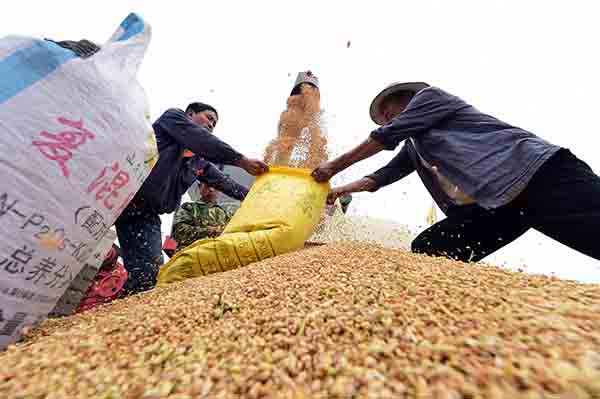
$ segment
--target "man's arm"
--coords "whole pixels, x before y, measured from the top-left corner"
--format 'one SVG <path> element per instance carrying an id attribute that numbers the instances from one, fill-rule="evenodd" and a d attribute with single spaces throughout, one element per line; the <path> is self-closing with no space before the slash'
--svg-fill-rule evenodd
<path id="1" fill-rule="evenodd" d="M 376 185 L 370 186 L 368 191 L 374 192 L 383 187 L 391 184 L 409 175 L 416 170 L 415 166 L 410 158 L 406 145 L 404 145 L 393 159 L 386 165 L 375 172 L 367 176 L 366 177 L 374 181 Z"/>
<path id="2" fill-rule="evenodd" d="M 333 203 L 338 197 L 358 192 L 374 192 L 382 187 L 393 183 L 407 176 L 415 170 L 415 168 L 412 162 L 405 146 L 404 145 L 397 155 L 385 166 L 373 173 L 360 179 L 342 186 L 332 189 L 328 197 L 328 203 Z"/>
<path id="3" fill-rule="evenodd" d="M 170 109 L 163 114 L 155 123 L 161 127 L 183 147 L 189 149 L 195 154 L 215 163 L 221 163 L 233 165 L 237 165 L 243 157 L 242 154 L 237 151 L 204 128 L 192 122 L 189 118 L 183 111 L 175 109 Z"/>
<path id="4" fill-rule="evenodd" d="M 222 172 L 214 165 L 208 162 L 207 164 L 198 176 L 198 180 L 205 183 L 228 196 L 243 202 L 248 192 L 248 188 L 241 185 Z"/>
<path id="5" fill-rule="evenodd" d="M 384 146 L 371 138 L 369 138 L 353 149 L 333 160 L 322 164 L 312 172 L 312 175 L 317 181 L 322 182 L 327 181 L 336 174 L 346 169 L 355 163 L 370 157 L 384 150 Z"/>
<path id="6" fill-rule="evenodd" d="M 411 100 L 406 109 L 389 123 L 373 131 L 368 139 L 352 150 L 331 161 L 324 163 L 314 170 L 312 175 L 319 182 L 327 181 L 336 174 L 357 163 L 378 153 L 383 150 L 393 150 L 405 139 L 427 131 L 444 119 L 450 116 L 463 107 L 469 106 L 458 98 L 450 95 L 437 88 L 429 88 L 421 91 Z"/>

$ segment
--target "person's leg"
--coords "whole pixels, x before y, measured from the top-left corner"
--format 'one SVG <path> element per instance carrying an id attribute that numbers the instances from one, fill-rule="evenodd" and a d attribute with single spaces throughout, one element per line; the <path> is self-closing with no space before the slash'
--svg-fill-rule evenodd
<path id="1" fill-rule="evenodd" d="M 448 217 L 425 230 L 414 239 L 411 245 L 412 252 L 444 257 L 465 262 L 477 262 L 511 242 L 529 230 L 529 226 L 518 210 L 506 207 L 502 207 L 494 210 L 486 210 L 478 206 L 468 205 L 470 206 L 459 207 L 449 213 Z"/>
<path id="2" fill-rule="evenodd" d="M 519 198 L 525 205 L 527 217 L 531 222 L 533 228 L 567 246 L 591 257 L 600 260 L 600 245 L 598 241 L 600 234 L 600 179 L 585 162 L 580 160 L 567 150 L 560 150 L 540 168 Z"/>
<path id="3" fill-rule="evenodd" d="M 124 289 L 127 295 L 134 294 L 154 288 L 159 268 L 163 261 L 161 242 L 162 240 L 160 219 L 158 215 L 138 210 L 126 208 L 122 215 L 118 218 L 115 224 L 125 268 L 129 272 L 129 277 Z"/>

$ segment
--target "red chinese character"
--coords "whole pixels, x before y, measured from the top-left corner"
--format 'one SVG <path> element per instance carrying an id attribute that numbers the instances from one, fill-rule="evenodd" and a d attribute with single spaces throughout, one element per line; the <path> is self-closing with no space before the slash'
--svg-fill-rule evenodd
<path id="1" fill-rule="evenodd" d="M 120 189 L 127 185 L 129 181 L 129 174 L 119 168 L 119 164 L 115 161 L 110 168 L 112 172 L 116 172 L 110 181 L 107 175 L 109 168 L 105 167 L 91 184 L 87 187 L 87 193 L 96 192 L 95 197 L 97 201 L 102 201 L 106 209 L 112 210 L 115 204 L 109 200 L 112 198 L 118 198 Z"/>
<path id="2" fill-rule="evenodd" d="M 105 180 L 106 173 L 108 169 L 108 167 L 104 167 L 96 179 L 94 179 L 90 185 L 88 187 L 86 191 L 88 194 L 92 192 L 98 187 L 102 184 L 102 185 L 106 185 L 107 184 Z"/>
<path id="3" fill-rule="evenodd" d="M 31 143 L 36 146 L 45 157 L 58 163 L 64 176 L 68 178 L 70 173 L 67 167 L 67 163 L 73 156 L 73 151 L 86 142 L 87 139 L 94 139 L 95 135 L 83 127 L 83 120 L 77 121 L 73 121 L 59 116 L 58 122 L 63 125 L 78 130 L 76 131 L 69 130 L 55 134 L 44 131 L 40 132 L 40 136 L 48 141 L 41 141 L 35 140 Z"/>

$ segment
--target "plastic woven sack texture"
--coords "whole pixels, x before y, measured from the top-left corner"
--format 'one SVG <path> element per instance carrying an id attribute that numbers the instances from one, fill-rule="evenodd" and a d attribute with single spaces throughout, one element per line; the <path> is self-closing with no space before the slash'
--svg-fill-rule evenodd
<path id="1" fill-rule="evenodd" d="M 0 174 L 4 177 L 0 186 L 0 229 L 3 239 L 0 245 L 0 349 L 19 339 L 24 327 L 34 325 L 45 318 L 86 263 L 99 260 L 93 255 L 104 235 L 139 188 L 156 162 L 158 156 L 150 119 L 147 96 L 135 77 L 151 38 L 150 27 L 137 14 L 130 14 L 98 52 L 87 58 L 81 58 L 74 52 L 49 41 L 25 37 L 11 36 L 0 39 Z"/>

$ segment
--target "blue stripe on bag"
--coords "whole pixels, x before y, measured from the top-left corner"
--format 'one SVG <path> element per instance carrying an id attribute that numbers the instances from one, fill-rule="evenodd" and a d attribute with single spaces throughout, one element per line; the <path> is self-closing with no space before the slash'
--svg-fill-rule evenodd
<path id="1" fill-rule="evenodd" d="M 0 60 L 0 105 L 4 102 L 30 86 L 43 79 L 62 65 L 77 56 L 74 52 L 64 49 L 52 42 L 40 40 L 35 40 L 32 46 L 18 50 Z"/>
<path id="2" fill-rule="evenodd" d="M 123 41 L 128 39 L 139 33 L 143 32 L 145 28 L 144 22 L 136 13 L 130 13 L 126 18 L 121 24 L 120 27 L 124 30 L 123 34 L 115 41 Z"/>

